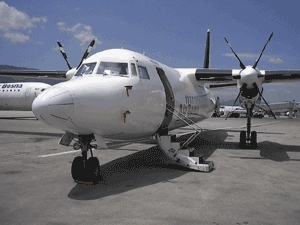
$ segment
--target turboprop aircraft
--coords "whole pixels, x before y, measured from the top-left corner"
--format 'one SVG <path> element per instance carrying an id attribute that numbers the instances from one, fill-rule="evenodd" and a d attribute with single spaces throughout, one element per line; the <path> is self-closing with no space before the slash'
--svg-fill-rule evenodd
<path id="1" fill-rule="evenodd" d="M 28 111 L 32 111 L 32 103 L 35 98 L 43 91 L 52 85 L 40 82 L 18 82 L 16 83 L 8 83 L 0 84 L 0 110 L 7 110 Z M 71 67 L 68 61 L 67 56 L 60 42 L 58 40 L 57 42 L 59 49 L 65 60 L 70 71 L 50 71 L 28 70 L 23 71 L 15 70 L 5 70 L 0 71 L 0 76 L 18 76 L 22 78 L 34 76 L 40 78 L 46 78 L 50 77 L 62 80 L 70 80 L 74 75 L 84 59 L 86 59 L 95 43 L 95 38 L 89 45 L 84 53 L 78 66 L 74 68 Z"/>
<path id="2" fill-rule="evenodd" d="M 161 150 L 172 160 L 180 165 L 194 170 L 209 171 L 213 168 L 213 163 L 203 162 L 201 158 L 194 156 L 193 149 L 189 148 L 191 143 L 199 134 L 202 129 L 195 124 L 211 116 L 215 108 L 216 100 L 212 93 L 204 84 L 209 83 L 216 83 L 219 87 L 230 85 L 236 80 L 239 91 L 238 98 L 247 105 L 248 122 L 251 118 L 250 110 L 255 102 L 262 98 L 262 83 L 267 82 L 300 79 L 300 70 L 292 71 L 263 71 L 256 68 L 261 55 L 253 66 L 246 67 L 240 62 L 241 70 L 230 70 L 208 69 L 209 61 L 205 61 L 204 68 L 171 68 L 140 53 L 124 49 L 110 49 L 95 54 L 84 60 L 73 78 L 68 81 L 54 85 L 43 92 L 34 100 L 32 107 L 33 112 L 38 119 L 47 124 L 65 131 L 59 143 L 68 146 L 74 140 L 73 149 L 81 149 L 82 156 L 77 156 L 73 161 L 71 168 L 72 177 L 76 182 L 85 181 L 98 182 L 101 176 L 99 160 L 92 155 L 92 150 L 98 147 L 107 148 L 105 139 L 124 140 L 136 140 L 147 137 L 154 137 Z M 174 136 L 170 135 L 169 131 L 187 125 L 193 127 L 195 131 L 184 143 L 176 142 Z M 242 142 L 245 135 L 243 131 L 241 136 Z M 89 150 L 92 157 L 87 157 Z M 249 122 L 247 128 L 250 133 Z M 252 133 L 252 138 L 257 135 Z"/>

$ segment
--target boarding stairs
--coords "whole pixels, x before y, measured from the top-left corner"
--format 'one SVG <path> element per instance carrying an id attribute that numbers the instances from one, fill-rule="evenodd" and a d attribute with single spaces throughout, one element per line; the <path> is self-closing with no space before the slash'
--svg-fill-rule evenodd
<path id="1" fill-rule="evenodd" d="M 194 152 L 195 148 L 193 147 L 189 147 L 189 144 L 194 141 L 197 136 L 202 132 L 202 128 L 197 125 L 193 121 L 177 110 L 171 106 L 167 104 L 167 110 L 173 113 L 174 117 L 175 116 L 192 128 L 195 132 L 183 143 L 176 141 L 176 135 L 161 135 L 157 133 L 155 137 L 158 145 L 162 150 L 168 158 L 180 165 L 193 170 L 201 171 L 206 172 L 210 172 L 214 167 L 213 162 L 209 161 L 203 161 L 203 155 L 199 156 L 194 156 Z"/>

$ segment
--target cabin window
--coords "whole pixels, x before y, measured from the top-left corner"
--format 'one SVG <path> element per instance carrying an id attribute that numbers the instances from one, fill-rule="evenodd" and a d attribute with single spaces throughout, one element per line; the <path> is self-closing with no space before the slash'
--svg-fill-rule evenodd
<path id="1" fill-rule="evenodd" d="M 97 73 L 98 74 L 108 75 L 117 76 L 128 76 L 128 65 L 127 63 L 109 62 L 101 62 L 98 68 Z"/>
<path id="2" fill-rule="evenodd" d="M 137 76 L 137 73 L 136 68 L 134 63 L 131 63 L 131 73 L 133 76 Z"/>
<path id="3" fill-rule="evenodd" d="M 82 64 L 81 66 L 75 75 L 76 76 L 82 76 L 84 74 L 92 74 L 93 71 L 95 67 L 96 63 L 85 63 L 87 64 Z"/>
<path id="4" fill-rule="evenodd" d="M 145 79 L 150 79 L 149 75 L 147 71 L 146 67 L 140 66 L 138 66 L 138 69 L 140 78 Z"/>

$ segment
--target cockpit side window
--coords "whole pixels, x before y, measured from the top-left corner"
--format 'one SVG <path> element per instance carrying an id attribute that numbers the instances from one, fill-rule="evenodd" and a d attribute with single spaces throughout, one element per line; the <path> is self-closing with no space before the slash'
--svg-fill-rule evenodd
<path id="1" fill-rule="evenodd" d="M 128 65 L 127 63 L 109 62 L 101 62 L 98 68 L 97 73 L 98 74 L 108 75 L 117 76 L 128 76 Z"/>
<path id="2" fill-rule="evenodd" d="M 134 63 L 131 63 L 131 72 L 132 76 L 137 76 L 137 73 L 136 68 Z"/>
<path id="3" fill-rule="evenodd" d="M 145 79 L 150 79 L 149 75 L 147 71 L 146 67 L 140 66 L 138 66 L 138 69 L 140 78 Z"/>
<path id="4" fill-rule="evenodd" d="M 93 71 L 96 65 L 96 62 L 92 63 L 90 63 L 82 64 L 81 67 L 80 67 L 75 75 L 76 76 L 82 76 L 84 74 L 92 74 Z"/>

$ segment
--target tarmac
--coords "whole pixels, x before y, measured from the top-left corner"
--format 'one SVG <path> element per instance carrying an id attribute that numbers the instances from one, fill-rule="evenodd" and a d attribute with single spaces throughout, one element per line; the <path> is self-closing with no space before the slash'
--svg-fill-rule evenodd
<path id="1" fill-rule="evenodd" d="M 31 112 L 12 112 L 2 111 L 0 115 L 0 224 L 47 224 L 51 225 L 80 224 L 181 224 L 299 224 L 300 218 L 300 119 L 281 117 L 276 120 L 272 118 L 252 119 L 253 130 L 258 131 L 258 147 L 254 149 L 240 149 L 238 145 L 239 139 L 239 131 L 246 126 L 246 118 L 210 118 L 198 124 L 204 129 L 195 142 L 195 155 L 203 154 L 205 159 L 214 162 L 216 168 L 209 173 L 191 171 L 173 164 L 165 157 L 154 143 L 111 143 L 109 149 L 94 151 L 94 156 L 99 157 L 103 179 L 98 185 L 87 185 L 74 183 L 70 171 L 73 158 L 80 155 L 80 151 L 74 151 L 72 147 L 58 146 L 59 139 L 63 133 L 42 123 L 34 118 Z M 189 128 L 175 130 L 176 135 L 191 132 Z"/>

